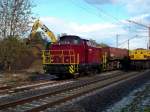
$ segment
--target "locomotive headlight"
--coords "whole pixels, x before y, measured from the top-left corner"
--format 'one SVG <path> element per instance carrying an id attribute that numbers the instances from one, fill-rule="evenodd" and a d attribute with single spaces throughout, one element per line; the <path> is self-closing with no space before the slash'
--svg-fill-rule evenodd
<path id="1" fill-rule="evenodd" d="M 70 59 L 65 59 L 65 62 L 68 62 L 69 60 Z"/>
<path id="2" fill-rule="evenodd" d="M 53 57 L 52 59 L 51 57 L 51 63 L 55 62 L 54 61 Z"/>
<path id="3" fill-rule="evenodd" d="M 87 49 L 91 52 L 93 50 L 91 49 Z"/>
<path id="4" fill-rule="evenodd" d="M 112 57 L 114 57 L 114 54 L 112 53 L 109 55 Z"/>
<path id="5" fill-rule="evenodd" d="M 69 58 L 68 56 L 64 58 L 64 62 L 67 63 L 71 62 L 70 61 L 70 56 Z"/>

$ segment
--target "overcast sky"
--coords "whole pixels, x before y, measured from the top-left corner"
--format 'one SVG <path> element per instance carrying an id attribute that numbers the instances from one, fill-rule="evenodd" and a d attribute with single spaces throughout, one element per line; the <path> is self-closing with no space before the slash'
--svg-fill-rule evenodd
<path id="1" fill-rule="evenodd" d="M 127 44 L 126 40 L 130 39 L 130 47 L 131 49 L 140 48 L 147 48 L 148 38 L 148 29 L 144 27 L 137 25 L 136 24 L 127 22 L 127 20 L 132 20 L 143 24 L 148 26 L 150 22 L 150 11 L 149 13 L 150 7 L 150 0 L 34 0 L 34 3 L 36 6 L 33 10 L 35 16 L 41 20 L 51 31 L 53 31 L 56 36 L 63 33 L 72 34 L 80 36 L 87 39 L 93 39 L 100 43 L 102 42 L 110 45 L 115 47 L 116 45 L 116 36 L 118 33 L 119 41 L 119 47 L 126 48 L 127 48 Z"/>

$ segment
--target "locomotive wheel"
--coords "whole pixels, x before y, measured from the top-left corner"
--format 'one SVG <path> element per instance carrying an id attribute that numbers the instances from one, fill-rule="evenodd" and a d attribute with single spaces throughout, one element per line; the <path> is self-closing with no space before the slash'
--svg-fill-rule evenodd
<path id="1" fill-rule="evenodd" d="M 73 73 L 73 78 L 76 79 L 79 77 L 79 73 L 75 73 L 74 75 Z"/>

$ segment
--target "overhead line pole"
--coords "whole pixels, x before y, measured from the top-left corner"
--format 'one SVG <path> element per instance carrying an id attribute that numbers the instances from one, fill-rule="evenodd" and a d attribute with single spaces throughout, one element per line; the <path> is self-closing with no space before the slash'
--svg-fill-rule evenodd
<path id="1" fill-rule="evenodd" d="M 127 45 L 128 49 L 130 49 L 130 40 L 137 38 L 139 38 L 143 37 L 141 38 L 146 37 L 148 36 L 143 36 L 135 35 L 135 36 L 131 38 L 126 40 L 127 41 L 124 41 L 120 44 L 117 45 L 119 46 L 127 42 L 128 43 L 128 47 Z"/>
<path id="2" fill-rule="evenodd" d="M 147 40 L 149 40 L 148 45 L 148 49 L 150 49 L 150 26 L 145 25 L 134 21 L 128 20 L 126 21 L 139 25 L 143 27 L 148 28 L 148 35 L 149 39 Z"/>

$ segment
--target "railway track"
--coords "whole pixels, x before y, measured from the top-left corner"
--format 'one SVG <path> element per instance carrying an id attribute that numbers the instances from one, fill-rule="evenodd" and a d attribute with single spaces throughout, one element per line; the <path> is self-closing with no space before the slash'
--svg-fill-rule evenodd
<path id="1" fill-rule="evenodd" d="M 32 90 L 32 92 L 34 88 L 34 90 L 44 88 L 51 86 L 49 87 L 58 86 L 66 83 L 70 83 L 74 81 L 72 80 L 66 80 L 58 81 L 54 80 L 52 81 L 36 81 L 32 83 L 28 84 L 22 84 L 24 85 L 14 87 L 5 85 L 0 87 L 0 97 L 4 97 L 10 95 L 10 94 L 14 95 L 20 93 L 21 93 Z M 101 76 L 104 75 L 112 75 L 108 72 L 106 73 L 101 74 Z M 116 73 L 121 71 L 114 71 L 111 73 Z"/>
<path id="2" fill-rule="evenodd" d="M 20 98 L 19 100 L 15 100 L 10 102 L 4 103 L 0 105 L 0 109 L 1 111 L 20 112 L 35 112 L 39 111 L 44 110 L 50 107 L 52 108 L 62 103 L 69 101 L 85 94 L 87 94 L 93 91 L 95 91 L 99 89 L 101 89 L 108 86 L 119 82 L 130 78 L 136 77 L 137 72 L 133 72 L 129 73 L 116 73 L 115 75 L 111 75 L 99 77 L 95 77 L 91 79 L 87 80 L 82 80 L 74 82 L 74 83 L 63 85 L 61 87 L 57 88 L 53 88 L 53 91 L 47 91 L 47 93 L 43 93 L 26 97 L 27 98 Z"/>
<path id="3" fill-rule="evenodd" d="M 65 80 L 63 81 L 49 81 L 43 82 L 43 81 L 39 83 L 33 83 L 26 85 L 19 86 L 15 87 L 7 86 L 0 87 L 0 97 L 5 97 L 12 94 L 13 95 L 20 93 L 19 94 L 29 91 L 31 91 L 44 88 L 49 87 L 60 86 L 64 84 L 72 82 L 73 81 Z"/>
<path id="4" fill-rule="evenodd" d="M 54 84 L 46 85 L 45 86 L 38 84 L 40 86 L 35 88 L 34 89 L 34 84 L 32 89 L 31 87 L 33 86 L 31 85 L 26 86 L 25 87 L 23 91 L 22 88 L 23 87 L 19 87 L 17 90 L 12 91 L 12 89 L 9 90 L 9 94 L 7 93 L 0 97 L 0 104 L 5 103 L 5 101 L 9 101 L 16 100 L 19 98 L 23 98 L 27 96 L 30 96 L 30 94 L 32 95 L 36 95 L 40 93 L 48 93 L 46 92 L 50 90 L 48 89 L 52 89 L 51 91 L 61 88 L 59 87 L 63 85 L 67 86 L 68 82 L 69 84 L 69 85 L 75 81 L 79 81 L 77 80 L 66 80 L 64 81 L 59 81 Z M 102 77 L 104 76 L 102 75 L 106 76 L 107 74 L 107 76 L 111 75 L 110 76 L 115 73 L 120 73 L 120 71 L 112 71 L 114 72 L 109 73 L 111 72 L 104 73 L 99 76 Z M 84 77 L 83 79 L 83 77 L 78 80 L 87 80 L 91 77 Z M 28 86 L 31 88 L 29 89 L 28 90 Z"/>
<path id="5" fill-rule="evenodd" d="M 14 92 L 25 90 L 27 90 L 33 87 L 38 87 L 38 85 L 44 85 L 45 83 L 45 85 L 52 82 L 56 82 L 56 79 L 58 78 L 53 78 L 46 80 L 47 79 L 43 80 L 38 80 L 30 82 L 24 82 L 18 85 L 12 85 L 8 84 L 10 85 L 4 84 L 6 85 L 1 84 L 0 87 L 0 96 L 2 94 Z"/>
<path id="6" fill-rule="evenodd" d="M 11 86 L 3 85 L 5 86 L 1 86 L 0 88 L 1 92 L 2 90 L 6 90 L 11 88 Z"/>
<path id="7" fill-rule="evenodd" d="M 9 86 L 5 85 L 0 87 L 0 94 L 3 94 L 15 92 L 25 90 L 27 90 L 33 87 L 37 87 L 38 85 L 43 84 L 43 85 L 49 83 L 53 83 L 50 81 L 46 82 L 40 82 L 42 83 L 38 82 L 40 83 L 35 82 L 37 83 L 32 83 L 24 85 L 13 87 L 14 86 Z"/>

